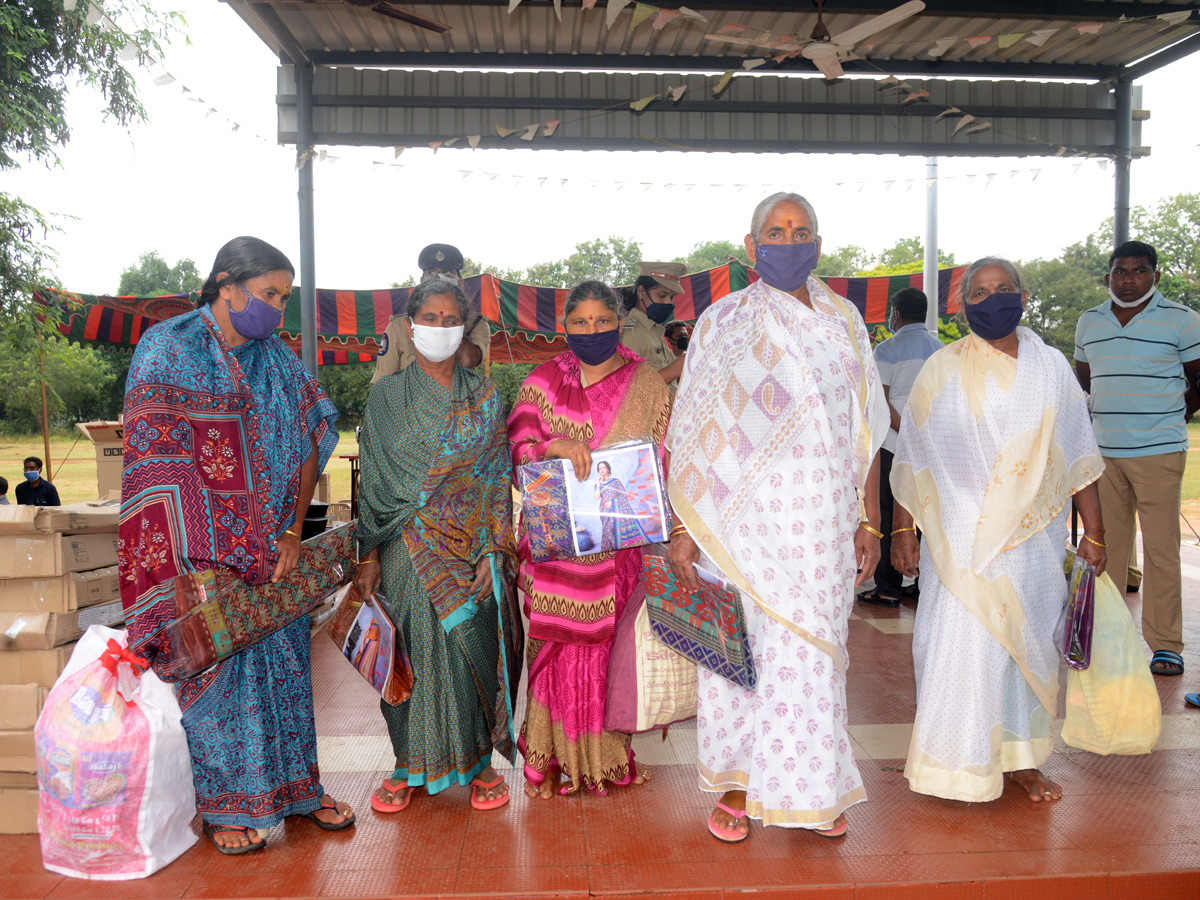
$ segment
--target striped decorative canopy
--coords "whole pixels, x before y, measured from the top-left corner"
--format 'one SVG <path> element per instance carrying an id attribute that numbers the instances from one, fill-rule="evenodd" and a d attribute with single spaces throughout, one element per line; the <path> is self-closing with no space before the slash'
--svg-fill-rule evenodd
<path id="1" fill-rule="evenodd" d="M 492 331 L 491 360 L 495 362 L 541 362 L 567 349 L 559 321 L 568 289 L 518 284 L 485 273 L 465 280 L 475 311 L 488 319 Z M 158 322 L 194 308 L 198 294 L 149 297 L 119 297 L 78 294 L 48 290 L 35 296 L 40 303 L 61 305 L 65 314 L 59 330 L 74 343 L 132 349 L 144 331 Z M 372 361 L 377 350 L 377 337 L 385 331 L 390 317 L 402 313 L 409 294 L 407 287 L 382 290 L 317 290 L 318 359 L 321 366 Z M 758 279 L 756 273 L 733 259 L 725 265 L 682 278 L 683 293 L 675 298 L 675 318 L 693 322 L 710 304 Z M 852 301 L 870 327 L 887 322 L 889 297 L 904 287 L 923 287 L 922 273 L 907 275 L 825 279 L 832 290 Z M 938 297 L 941 316 L 961 312 L 960 283 L 965 266 L 939 271 Z M 300 289 L 294 288 L 279 334 L 297 350 L 300 343 Z"/>

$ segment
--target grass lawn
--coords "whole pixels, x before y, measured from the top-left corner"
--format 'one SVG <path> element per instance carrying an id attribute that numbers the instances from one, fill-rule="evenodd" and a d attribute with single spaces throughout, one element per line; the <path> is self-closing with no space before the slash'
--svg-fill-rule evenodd
<path id="1" fill-rule="evenodd" d="M 64 504 L 97 499 L 95 448 L 87 439 L 75 440 L 80 434 L 53 433 L 51 440 L 52 479 Z M 9 480 L 9 501 L 15 503 L 15 487 L 23 478 L 23 458 L 30 456 L 45 457 L 41 435 L 17 437 L 0 436 L 0 475 Z M 340 440 L 325 471 L 331 476 L 331 500 L 350 500 L 350 462 L 338 456 L 357 453 L 357 444 L 353 430 L 340 432 Z"/>

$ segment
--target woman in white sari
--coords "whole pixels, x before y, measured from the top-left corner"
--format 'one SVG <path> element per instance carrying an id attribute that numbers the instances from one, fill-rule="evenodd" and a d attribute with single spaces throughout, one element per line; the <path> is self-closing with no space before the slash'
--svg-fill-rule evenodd
<path id="1" fill-rule="evenodd" d="M 1000 797 L 1006 771 L 1034 803 L 1060 799 L 1063 789 L 1038 771 L 1050 755 L 1061 658 L 1052 636 L 1068 592 L 1063 570 L 1069 504 L 1073 495 L 1084 526 L 1078 554 L 1102 571 L 1106 557 L 1096 482 L 1103 470 L 1083 394 L 1065 358 L 1027 328 L 1016 327 L 1028 296 L 1013 265 L 1004 259 L 984 258 L 967 267 L 962 287 L 971 334 L 935 353 L 922 368 L 903 413 L 891 483 L 896 502 L 892 549 L 893 564 L 903 575 L 922 577 L 913 644 L 918 706 L 905 773 L 912 791 L 978 803 Z"/>
<path id="2" fill-rule="evenodd" d="M 866 798 L 848 736 L 845 685 L 848 622 L 857 586 L 870 577 L 879 558 L 878 449 L 888 429 L 888 415 L 864 322 L 856 310 L 811 274 L 821 251 L 816 216 L 808 202 L 795 194 L 773 194 L 757 206 L 745 244 L 761 280 L 711 306 L 699 319 L 686 357 L 667 442 L 670 453 L 669 495 L 678 525 L 672 535 L 669 557 L 684 589 L 698 587 L 693 566 L 702 553 L 744 593 L 749 641 L 758 677 L 755 690 L 744 690 L 701 667 L 698 730 L 701 789 L 722 795 L 707 823 L 711 834 L 725 842 L 745 840 L 751 817 L 769 825 L 804 828 L 832 837 L 846 833 L 845 809 Z"/>

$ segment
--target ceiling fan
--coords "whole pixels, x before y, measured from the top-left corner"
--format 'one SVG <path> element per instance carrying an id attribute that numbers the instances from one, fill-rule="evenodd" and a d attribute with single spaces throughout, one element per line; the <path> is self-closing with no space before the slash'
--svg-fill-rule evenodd
<path id="1" fill-rule="evenodd" d="M 873 35 L 922 11 L 926 4 L 921 0 L 911 0 L 866 21 L 835 36 L 831 35 L 822 18 L 824 0 L 814 0 L 818 8 L 817 21 L 808 41 L 800 47 L 800 54 L 811 61 L 825 76 L 828 81 L 841 77 L 844 73 L 841 63 L 852 57 L 855 46 Z"/>
<path id="2" fill-rule="evenodd" d="M 440 34 L 451 30 L 451 26 L 404 9 L 387 0 L 341 0 L 348 6 L 355 8 L 367 9 L 378 14 Z"/>

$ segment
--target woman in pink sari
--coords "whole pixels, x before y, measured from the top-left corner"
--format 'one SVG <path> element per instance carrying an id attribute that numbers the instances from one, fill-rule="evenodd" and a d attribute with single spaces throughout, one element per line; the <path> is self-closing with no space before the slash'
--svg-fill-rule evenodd
<path id="1" fill-rule="evenodd" d="M 634 764 L 630 733 L 604 731 L 608 663 L 617 620 L 643 574 L 640 548 L 601 552 L 575 559 L 532 562 L 528 535 L 521 534 L 519 583 L 529 621 L 528 704 L 518 743 L 525 759 L 526 793 L 549 799 L 558 787 L 560 771 L 570 782 L 558 791 L 570 794 L 584 787 L 604 795 L 607 784 L 643 783 L 649 773 Z M 616 293 L 604 283 L 590 281 L 573 288 L 564 305 L 564 325 L 570 349 L 533 370 L 520 387 L 508 424 L 515 465 L 555 458 L 568 460 L 580 482 L 590 478 L 593 451 L 634 440 L 652 440 L 660 451 L 669 420 L 670 396 L 662 378 L 640 357 L 619 344 L 621 319 Z"/>

